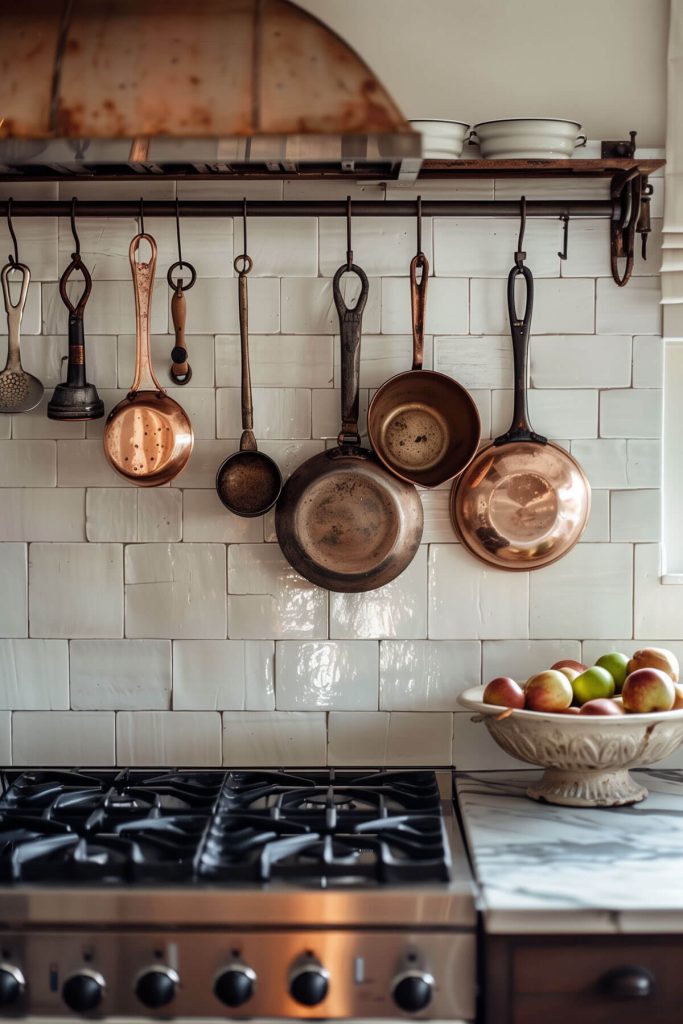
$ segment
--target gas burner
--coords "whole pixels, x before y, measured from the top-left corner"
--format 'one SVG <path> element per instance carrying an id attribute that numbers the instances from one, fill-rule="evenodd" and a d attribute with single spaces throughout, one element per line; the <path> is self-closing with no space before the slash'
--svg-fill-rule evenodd
<path id="1" fill-rule="evenodd" d="M 161 884 L 171 882 L 236 884 L 292 880 L 314 886 L 448 881 L 450 874 L 450 856 L 441 813 L 439 790 L 433 772 L 371 771 L 316 771 L 297 773 L 278 771 L 213 772 L 165 771 L 54 771 L 4 772 L 0 814 L 0 880 Z"/>

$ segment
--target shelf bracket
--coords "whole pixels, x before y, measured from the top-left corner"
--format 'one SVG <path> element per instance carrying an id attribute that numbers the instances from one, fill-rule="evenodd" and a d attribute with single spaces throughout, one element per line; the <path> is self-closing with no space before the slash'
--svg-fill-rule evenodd
<path id="1" fill-rule="evenodd" d="M 647 234 L 650 230 L 649 219 L 649 202 L 652 190 L 645 177 L 636 166 L 615 174 L 612 179 L 610 193 L 613 204 L 613 212 L 610 227 L 610 260 L 613 279 L 619 287 L 623 287 L 629 281 L 633 269 L 635 250 L 635 235 L 640 230 L 645 252 Z M 618 262 L 624 258 L 626 262 L 622 272 Z"/>

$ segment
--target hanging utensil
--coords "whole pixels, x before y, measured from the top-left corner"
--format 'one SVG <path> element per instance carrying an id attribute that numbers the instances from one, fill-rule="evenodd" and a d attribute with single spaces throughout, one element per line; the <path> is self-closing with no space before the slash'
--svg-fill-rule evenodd
<path id="1" fill-rule="evenodd" d="M 186 311 L 186 302 L 184 292 L 192 288 L 196 281 L 196 271 L 193 265 L 183 260 L 182 255 L 180 231 L 179 202 L 176 197 L 176 225 L 178 256 L 178 260 L 169 267 L 167 274 L 167 281 L 173 292 L 173 296 L 171 300 L 171 313 L 175 337 L 175 342 L 171 354 L 172 364 L 169 373 L 174 383 L 181 386 L 188 384 L 192 376 L 192 369 L 189 363 L 185 337 Z M 180 277 L 173 281 L 173 271 L 187 269 L 191 275 L 189 279 L 185 284 Z"/>
<path id="2" fill-rule="evenodd" d="M 425 487 L 438 486 L 463 471 L 477 452 L 481 435 L 481 422 L 476 405 L 467 391 L 455 379 L 436 371 L 423 369 L 424 331 L 429 264 L 426 256 L 421 249 L 421 199 L 418 197 L 417 216 L 418 231 L 417 252 L 410 266 L 413 346 L 413 369 L 392 377 L 375 392 L 368 411 L 368 435 L 373 449 L 386 468 L 400 478 Z"/>
<path id="3" fill-rule="evenodd" d="M 75 245 L 71 261 L 60 278 L 59 287 L 60 297 L 69 311 L 68 326 L 68 358 L 66 382 L 57 385 L 47 407 L 47 418 L 62 421 L 78 421 L 99 419 L 104 415 L 104 404 L 93 384 L 87 382 L 85 358 L 84 311 L 92 290 L 92 278 L 81 258 L 80 243 L 75 224 L 75 209 L 76 201 L 74 197 L 71 212 L 71 228 Z M 67 285 L 71 274 L 79 270 L 83 277 L 84 289 L 80 298 L 74 307 L 67 294 Z"/>
<path id="4" fill-rule="evenodd" d="M 339 315 L 341 350 L 341 399 L 342 425 L 337 446 L 314 456 L 297 468 L 285 485 L 276 507 L 275 523 L 278 541 L 286 558 L 296 571 L 313 583 L 333 591 L 358 593 L 376 589 L 392 581 L 410 564 L 419 547 L 423 526 L 423 508 L 415 487 L 388 473 L 370 450 L 361 447 L 358 429 L 360 350 L 363 312 L 368 296 L 368 280 L 363 270 L 354 263 L 349 237 L 346 263 L 337 270 L 333 282 L 334 301 Z M 354 308 L 347 308 L 340 290 L 340 279 L 347 271 L 357 275 L 361 283 L 361 293 Z M 350 201 L 348 219 L 350 235 Z"/>
<path id="5" fill-rule="evenodd" d="M 515 384 L 513 420 L 509 431 L 481 449 L 465 472 L 454 482 L 451 493 L 451 519 L 465 546 L 476 556 L 488 564 L 510 570 L 531 570 L 552 563 L 567 553 L 578 541 L 587 523 L 591 500 L 590 485 L 578 462 L 560 446 L 535 433 L 530 426 L 527 407 L 527 363 L 533 301 L 533 276 L 524 263 L 526 255 L 522 250 L 526 207 L 523 199 L 520 237 L 514 265 L 508 276 L 507 297 L 513 347 Z M 515 282 L 522 276 L 526 286 L 525 312 L 520 319 L 515 306 Z"/>
<path id="6" fill-rule="evenodd" d="M 0 274 L 8 326 L 8 353 L 4 370 L 0 374 L 0 413 L 13 414 L 26 412 L 36 407 L 40 402 L 44 393 L 44 388 L 40 380 L 23 369 L 20 357 L 20 329 L 30 281 L 30 272 L 29 267 L 19 261 L 17 239 L 13 227 L 11 217 L 12 198 L 8 202 L 8 227 L 14 244 L 14 255 L 10 255 Z M 16 304 L 12 303 L 9 284 L 9 275 L 15 271 L 22 275 L 19 297 Z"/>
<path id="7" fill-rule="evenodd" d="M 109 413 L 104 432 L 104 453 L 111 466 L 128 480 L 140 486 L 156 486 L 167 483 L 178 475 L 188 462 L 193 448 L 194 438 L 191 422 L 182 407 L 163 391 L 153 371 L 150 347 L 150 322 L 151 298 L 157 254 L 155 239 L 144 233 L 144 229 L 131 240 L 129 255 L 133 278 L 136 308 L 136 363 L 134 380 L 129 394 Z M 136 255 L 143 240 L 150 245 L 151 257 L 148 263 L 136 262 Z"/>
<path id="8" fill-rule="evenodd" d="M 241 384 L 242 430 L 239 450 L 226 458 L 218 469 L 215 486 L 221 502 L 233 513 L 245 517 L 255 517 L 265 514 L 277 501 L 282 488 L 282 478 L 279 468 L 273 459 L 258 449 L 253 429 L 253 410 L 248 337 L 248 295 L 247 276 L 252 268 L 252 260 L 247 254 L 246 199 L 243 216 L 244 248 L 243 254 L 235 258 L 234 267 L 238 275 L 238 294 L 241 352 Z"/>

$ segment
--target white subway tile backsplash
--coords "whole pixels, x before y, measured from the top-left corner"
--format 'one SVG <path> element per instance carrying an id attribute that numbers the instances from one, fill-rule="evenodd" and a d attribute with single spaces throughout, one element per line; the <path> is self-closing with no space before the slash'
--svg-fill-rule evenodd
<path id="1" fill-rule="evenodd" d="M 330 637 L 337 639 L 403 638 L 408 639 L 427 637 L 427 546 L 422 544 L 411 563 L 397 579 L 381 588 L 364 593 L 330 593 Z"/>
<path id="2" fill-rule="evenodd" d="M 69 656 L 67 640 L 11 639 L 1 639 L 0 644 L 0 708 L 19 710 L 53 710 L 69 708 Z"/>
<path id="3" fill-rule="evenodd" d="M 135 309 L 133 288 L 130 271 L 126 280 L 100 280 L 94 285 L 85 316 L 86 332 L 97 335 L 131 334 L 135 327 Z M 60 296 L 57 282 L 50 282 L 42 285 L 43 318 L 43 332 L 49 335 L 63 335 L 66 331 L 68 320 L 68 312 Z M 166 333 L 169 324 L 166 288 L 160 288 L 158 292 L 153 294 L 149 329 L 155 334 Z M 39 328 L 33 331 L 27 329 L 26 333 L 41 333 Z"/>
<path id="4" fill-rule="evenodd" d="M 205 334 L 233 333 L 239 330 L 237 294 L 237 279 L 199 278 L 187 297 L 188 311 L 188 327 L 194 334 Z M 277 278 L 249 277 L 248 291 L 249 309 L 249 328 L 256 334 L 274 334 L 280 329 L 280 287 Z M 166 303 L 165 316 L 160 315 L 158 325 L 152 320 L 152 332 L 157 333 L 165 332 L 171 324 L 170 304 L 173 293 L 167 287 L 157 301 L 159 305 Z M 116 332 L 124 334 L 125 327 Z"/>
<path id="5" fill-rule="evenodd" d="M 275 705 L 274 682 L 274 643 L 270 641 L 249 642 L 237 640 L 178 640 L 173 643 L 173 710 L 245 710 L 266 711 L 273 710 Z"/>
<path id="6" fill-rule="evenodd" d="M 176 542 L 182 539 L 182 495 L 179 490 L 165 487 L 156 489 L 140 489 L 138 496 L 138 508 L 137 539 L 141 542 Z"/>
<path id="7" fill-rule="evenodd" d="M 462 712 L 453 715 L 453 734 L 452 763 L 458 771 L 496 770 L 518 770 L 529 765 L 513 758 L 504 752 L 480 723 L 473 722 L 471 712 Z"/>
<path id="8" fill-rule="evenodd" d="M 57 483 L 56 446 L 54 441 L 46 440 L 1 440 L 0 445 L 0 487 L 35 488 L 55 487 Z"/>
<path id="9" fill-rule="evenodd" d="M 661 532 L 661 492 L 655 488 L 645 490 L 636 490 L 612 491 L 610 520 L 611 540 L 616 541 L 639 542 L 652 542 L 659 541 Z"/>
<path id="10" fill-rule="evenodd" d="M 278 217 L 268 218 L 257 217 L 249 219 L 248 232 L 248 251 L 253 263 L 249 280 L 259 277 L 316 277 L 318 272 L 318 223 L 314 217 Z M 242 224 L 240 220 L 235 222 L 233 258 L 244 252 Z"/>
<path id="11" fill-rule="evenodd" d="M 99 767 L 109 767 L 115 765 L 115 716 L 113 712 L 91 711 L 84 712 L 64 711 L 15 711 L 12 716 L 12 763 L 16 766 L 72 767 L 76 765 Z"/>
<path id="12" fill-rule="evenodd" d="M 311 393 L 309 389 L 299 388 L 254 388 L 253 393 L 253 407 L 254 427 L 257 439 L 308 439 L 311 435 Z M 242 425 L 240 388 L 219 388 L 216 393 L 217 436 L 230 438 L 241 436 Z"/>
<path id="13" fill-rule="evenodd" d="M 596 326 L 598 333 L 610 334 L 661 335 L 661 309 L 660 305 L 661 291 L 658 277 L 631 279 L 627 287 L 618 289 L 611 279 L 600 279 L 596 281 Z"/>
<path id="14" fill-rule="evenodd" d="M 183 490 L 183 541 L 188 542 L 248 543 L 258 543 L 263 541 L 263 521 L 261 517 L 250 518 L 238 516 L 229 511 L 221 502 L 214 487 L 213 489 Z"/>
<path id="15" fill-rule="evenodd" d="M 41 311 L 44 307 L 44 289 L 51 289 L 53 285 L 42 285 L 33 279 L 28 286 L 26 301 L 22 316 L 20 331 L 22 337 L 41 334 L 42 326 Z M 3 355 L 2 363 L 4 367 L 4 355 L 6 343 L 5 339 L 7 334 L 7 322 L 5 317 L 0 317 L 0 351 Z M 11 300 L 15 305 L 18 300 L 21 283 L 20 276 L 14 281 L 10 275 L 9 287 Z M 66 315 L 65 308 L 62 303 L 62 309 L 64 313 L 64 325 L 66 321 Z M 45 333 L 58 333 L 58 331 L 49 331 Z"/>
<path id="16" fill-rule="evenodd" d="M 392 711 L 454 711 L 457 707 L 457 695 L 468 687 L 479 685 L 481 680 L 481 644 L 477 641 L 381 641 L 380 646 L 380 709 Z"/>
<path id="17" fill-rule="evenodd" d="M 361 267 L 368 276 L 405 276 L 415 252 L 415 225 L 411 218 L 386 217 L 380 218 L 360 217 L 353 220 L 352 231 L 352 244 L 355 263 Z M 321 218 L 319 222 L 320 275 L 331 278 L 341 264 L 346 264 L 346 224 L 343 218 Z M 431 263 L 432 257 L 432 224 L 430 218 L 424 218 L 422 226 L 422 248 Z"/>
<path id="18" fill-rule="evenodd" d="M 223 716 L 223 764 L 229 767 L 251 766 L 256 767 L 314 767 L 326 764 L 326 715 L 320 712 L 226 712 Z"/>
<path id="19" fill-rule="evenodd" d="M 592 489 L 591 500 L 591 506 L 588 521 L 579 541 L 584 543 L 607 542 L 611 539 L 625 539 L 623 538 L 610 538 L 610 492 L 606 490 Z"/>
<path id="20" fill-rule="evenodd" d="M 458 539 L 451 521 L 450 512 L 450 485 L 430 490 L 420 489 L 419 493 L 423 507 L 424 523 L 422 538 L 422 544 L 445 543 L 455 543 Z"/>
<path id="21" fill-rule="evenodd" d="M 266 639 L 319 639 L 327 637 L 328 593 L 301 578 L 289 565 L 276 545 L 256 545 L 243 544 L 228 546 L 228 635 L 233 639 L 261 640 Z"/>
<path id="22" fill-rule="evenodd" d="M 312 434 L 313 438 L 332 439 L 336 440 L 341 428 L 341 391 L 338 387 L 333 389 L 316 389 L 311 392 L 312 400 Z M 363 436 L 366 432 L 368 405 L 368 390 L 364 388 L 359 391 L 359 428 Z"/>
<path id="23" fill-rule="evenodd" d="M 595 284 L 592 279 L 542 279 L 535 281 L 535 289 L 532 322 L 532 335 L 554 334 L 593 334 L 595 326 L 594 304 Z M 509 332 L 509 324 L 505 281 L 498 279 L 472 279 L 470 285 L 470 330 L 472 334 L 501 335 Z M 605 333 L 623 333 L 629 328 L 604 328 L 599 324 L 597 328 Z M 612 287 L 614 282 L 604 282 Z M 642 279 L 647 284 L 650 279 Z"/>
<path id="24" fill-rule="evenodd" d="M 87 540 L 93 542 L 135 542 L 138 538 L 138 490 L 134 488 L 103 488 L 89 487 L 85 493 L 85 528 Z M 56 493 L 67 495 L 72 494 L 79 495 L 83 492 L 64 488 Z"/>
<path id="25" fill-rule="evenodd" d="M 530 636 L 534 638 L 598 638 L 603 636 L 626 635 L 631 632 L 633 600 L 633 550 L 631 544 L 579 544 L 561 560 L 530 574 L 529 613 Z"/>
<path id="26" fill-rule="evenodd" d="M 595 390 L 562 390 L 558 389 L 538 390 L 531 389 L 528 393 L 528 404 L 529 416 L 535 430 L 551 438 L 567 437 L 580 438 L 592 438 L 598 435 L 598 403 L 599 393 Z M 491 395 L 492 403 L 492 430 L 494 437 L 508 430 L 513 417 L 513 390 L 494 390 Z"/>
<path id="27" fill-rule="evenodd" d="M 5 543 L 0 546 L 0 578 L 3 582 L 0 588 L 0 626 L 4 637 L 16 638 L 28 636 L 27 615 L 28 591 L 27 562 L 27 545 L 22 543 Z"/>
<path id="28" fill-rule="evenodd" d="M 171 699 L 171 643 L 167 640 L 75 640 L 70 643 L 71 707 L 76 710 L 114 710 L 169 709 Z"/>
<path id="29" fill-rule="evenodd" d="M 277 645 L 276 661 L 277 673 L 276 705 L 278 710 L 290 711 L 341 710 L 377 710 L 378 704 L 379 644 L 375 641 L 350 640 L 346 641 L 280 641 Z"/>
<path id="30" fill-rule="evenodd" d="M 53 420 L 47 418 L 47 406 L 53 392 L 49 388 L 44 394 L 40 403 L 30 411 L 12 416 L 12 437 L 18 439 L 64 439 L 85 437 L 85 423 Z"/>
<path id="31" fill-rule="evenodd" d="M 529 574 L 525 572 L 507 572 L 487 566 L 472 556 L 462 545 L 446 544 L 434 544 L 430 546 L 429 579 L 429 639 L 452 639 L 495 638 L 501 636 L 527 637 L 529 609 Z"/>
<path id="32" fill-rule="evenodd" d="M 214 384 L 214 366 L 215 360 L 214 335 L 195 335 L 191 318 L 193 309 L 191 297 L 187 298 L 188 306 L 187 332 L 185 341 L 192 372 L 191 380 L 179 390 L 187 393 L 187 389 L 204 388 L 212 388 Z M 171 386 L 173 382 L 170 376 L 171 360 L 170 356 L 176 340 L 173 335 L 164 334 L 151 336 L 152 363 L 159 381 L 164 388 Z M 113 387 L 118 383 L 121 388 L 129 388 L 134 378 L 135 360 L 135 335 L 121 335 L 118 339 L 118 346 L 114 346 L 114 355 L 118 354 L 118 377 L 111 383 L 107 383 L 106 387 Z M 182 402 L 174 392 L 174 397 Z"/>
<path id="33" fill-rule="evenodd" d="M 100 437 L 82 440 L 61 440 L 56 442 L 57 466 L 57 482 L 60 487 L 94 487 L 98 488 L 129 487 L 134 486 L 114 471 L 105 458 Z M 35 442 L 23 442 L 32 445 L 47 444 L 53 446 L 51 450 L 54 451 L 55 442 Z"/>
<path id="34" fill-rule="evenodd" d="M 594 336 L 543 336 L 534 338 L 530 348 L 529 360 L 531 385 L 535 388 L 590 388 L 629 387 L 631 380 L 631 340 L 629 336 L 610 335 Z"/>
<path id="35" fill-rule="evenodd" d="M 29 550 L 29 624 L 31 637 L 58 638 L 117 638 L 123 636 L 123 554 L 121 544 L 32 543 Z"/>
<path id="36" fill-rule="evenodd" d="M 452 717 L 451 713 L 378 712 L 350 712 L 336 711 L 329 714 L 329 764 L 356 766 L 375 766 L 394 765 L 417 766 L 451 764 Z"/>
<path id="37" fill-rule="evenodd" d="M 221 719 L 219 714 L 214 712 L 158 711 L 120 711 L 116 716 L 116 737 L 117 763 L 123 766 L 192 765 L 199 767 L 215 767 L 221 764 Z"/>
<path id="38" fill-rule="evenodd" d="M 571 442 L 571 454 L 577 459 L 588 478 L 592 488 L 621 488 L 629 486 L 627 467 L 627 455 L 626 440 L 596 439 L 592 440 L 579 440 Z"/>
<path id="39" fill-rule="evenodd" d="M 85 491 L 81 489 L 60 490 L 55 488 L 8 488 L 0 488 L 0 541 L 85 541 Z"/>
<path id="40" fill-rule="evenodd" d="M 482 645 L 482 683 L 485 685 L 493 679 L 502 676 L 508 676 L 521 683 L 537 672 L 542 671 L 561 659 L 581 660 L 581 643 L 577 640 L 514 640 L 485 640 Z"/>
<path id="41" fill-rule="evenodd" d="M 513 384 L 512 350 L 510 338 L 506 336 L 498 337 L 434 337 L 434 369 L 454 378 L 466 388 L 483 389 L 507 388 Z"/>
<path id="42" fill-rule="evenodd" d="M 281 303 L 282 331 L 286 333 L 309 335 L 339 333 L 339 319 L 333 297 L 332 282 L 329 278 L 308 278 L 286 277 L 281 280 Z M 363 331 L 371 333 L 379 333 L 380 329 L 382 301 L 382 281 L 378 278 L 371 278 L 369 282 L 368 295 L 363 314 Z M 342 295 L 347 306 L 355 306 L 360 292 L 360 280 L 356 274 L 342 276 L 340 284 Z"/>
<path id="43" fill-rule="evenodd" d="M 333 387 L 333 338 L 325 335 L 307 336 L 281 335 L 277 337 L 250 337 L 251 378 L 253 387 Z M 238 334 L 216 336 L 216 382 L 219 387 L 239 387 L 241 378 L 240 340 Z"/>
<path id="44" fill-rule="evenodd" d="M 22 339 L 21 354 L 22 363 L 25 369 L 39 378 L 47 391 L 66 379 L 66 359 L 68 352 L 68 344 L 66 334 L 67 320 L 61 326 L 63 334 L 55 336 L 27 336 Z M 90 331 L 86 314 L 85 320 L 86 342 L 85 340 L 86 374 L 88 380 L 99 388 L 115 388 L 117 383 L 117 344 L 115 336 L 94 335 Z"/>
<path id="45" fill-rule="evenodd" d="M 125 552 L 125 636 L 131 638 L 162 638 L 195 639 L 224 638 L 226 634 L 226 588 L 225 547 L 219 544 L 179 544 L 154 543 L 127 546 Z"/>
<path id="46" fill-rule="evenodd" d="M 569 233 L 568 258 L 562 264 L 561 271 L 562 277 L 601 277 L 612 279 L 610 253 L 605 220 L 578 218 L 570 222 Z M 648 241 L 647 261 L 642 259 L 640 243 L 636 245 L 633 272 L 633 276 L 654 276 L 658 275 L 661 258 L 662 220 L 653 218 L 651 223 L 652 231 Z"/>
<path id="47" fill-rule="evenodd" d="M 213 439 L 217 436 L 216 427 L 216 394 L 213 388 L 208 389 L 177 387 L 167 387 L 167 394 L 181 405 L 189 417 L 192 424 L 195 440 L 202 439 L 208 440 Z"/>
<path id="48" fill-rule="evenodd" d="M 661 584 L 660 545 L 654 544 L 635 544 L 635 594 L 633 636 L 637 638 L 659 641 L 682 637 L 683 633 L 683 586 Z M 631 630 L 624 630 L 618 635 L 627 636 Z"/>
<path id="49" fill-rule="evenodd" d="M 657 440 L 650 440 L 628 439 L 626 443 L 626 467 L 628 486 L 633 487 L 648 488 L 661 487 L 662 480 L 661 473 L 661 442 Z"/>
<path id="50" fill-rule="evenodd" d="M 633 377 L 632 384 L 634 388 L 663 388 L 664 339 L 656 335 L 636 336 L 633 340 Z"/>
<path id="51" fill-rule="evenodd" d="M 662 422 L 662 390 L 641 389 L 615 389 L 602 392 L 600 398 L 600 437 L 657 438 L 661 436 Z"/>
<path id="52" fill-rule="evenodd" d="M 428 280 L 425 331 L 428 335 L 438 334 L 466 334 L 469 328 L 469 283 L 465 278 L 451 277 L 432 277 Z M 393 334 L 409 333 L 412 329 L 411 300 L 410 284 L 407 279 L 390 277 L 382 279 L 382 333 Z M 364 317 L 364 327 L 367 333 L 372 333 L 371 325 L 366 326 Z"/>
<path id="53" fill-rule="evenodd" d="M 512 254 L 516 251 L 519 226 L 516 220 L 499 218 L 434 218 L 434 271 L 438 276 L 473 278 L 507 278 L 512 262 Z M 560 273 L 560 261 L 557 254 L 562 241 L 562 226 L 559 220 L 532 219 L 527 222 L 524 244 L 535 277 L 558 277 Z"/>
<path id="54" fill-rule="evenodd" d="M 398 373 L 412 369 L 412 336 L 378 335 L 364 335 L 361 346 L 360 388 L 378 388 L 388 379 Z M 341 358 L 340 349 L 337 342 L 334 352 L 335 387 L 341 387 Z M 424 368 L 432 368 L 432 338 L 425 335 L 424 342 Z"/>
<path id="55" fill-rule="evenodd" d="M 0 711 L 0 766 L 10 766 L 12 762 L 11 748 L 12 738 L 11 731 L 12 711 Z"/>

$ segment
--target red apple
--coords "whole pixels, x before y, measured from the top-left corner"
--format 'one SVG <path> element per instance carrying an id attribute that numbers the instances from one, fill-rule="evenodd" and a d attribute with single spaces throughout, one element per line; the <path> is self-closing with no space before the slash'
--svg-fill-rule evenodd
<path id="1" fill-rule="evenodd" d="M 563 714 L 572 715 L 576 715 L 580 714 L 581 710 L 578 706 L 570 706 L 562 711 Z"/>
<path id="2" fill-rule="evenodd" d="M 628 711 L 634 713 L 642 713 L 668 711 L 673 707 L 675 700 L 675 694 L 674 685 L 670 677 L 664 672 L 654 668 L 641 668 L 629 674 L 624 683 L 622 691 L 622 697 L 624 708 Z"/>
<path id="3" fill-rule="evenodd" d="M 572 687 L 568 679 L 558 670 L 546 670 L 531 677 L 527 683 L 525 693 L 527 709 L 542 712 L 562 712 L 571 705 L 573 694 Z"/>
<path id="4" fill-rule="evenodd" d="M 653 668 L 662 671 L 670 677 L 674 683 L 679 681 L 679 663 L 677 658 L 670 650 L 654 647 L 650 647 L 636 651 L 629 662 L 627 670 L 629 674 L 643 668 Z"/>
<path id="5" fill-rule="evenodd" d="M 580 674 L 586 670 L 587 666 L 575 660 L 567 659 L 558 661 L 551 666 L 551 670 L 560 670 L 564 668 L 570 668 Z"/>
<path id="6" fill-rule="evenodd" d="M 676 682 L 674 685 L 675 697 L 674 704 L 672 710 L 676 710 L 683 709 L 683 684 Z"/>
<path id="7" fill-rule="evenodd" d="M 556 670 L 559 671 L 571 682 L 578 677 L 581 673 L 577 670 L 568 666 L 565 666 Z"/>
<path id="8" fill-rule="evenodd" d="M 489 682 L 484 691 L 483 699 L 485 703 L 503 707 L 507 707 L 520 709 L 525 707 L 525 695 L 518 683 L 509 677 L 497 677 Z"/>
<path id="9" fill-rule="evenodd" d="M 623 715 L 624 711 L 622 705 L 613 700 L 608 698 L 597 698 L 586 702 L 579 710 L 579 713 L 583 715 Z"/>

